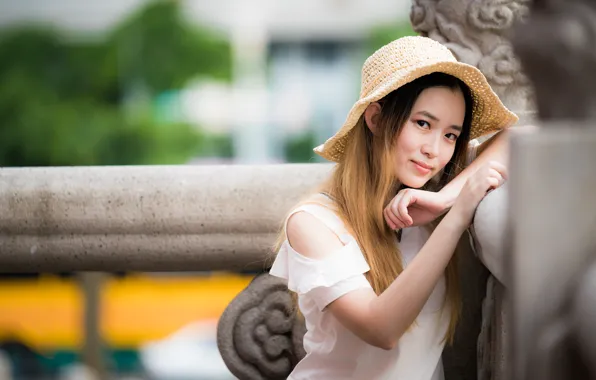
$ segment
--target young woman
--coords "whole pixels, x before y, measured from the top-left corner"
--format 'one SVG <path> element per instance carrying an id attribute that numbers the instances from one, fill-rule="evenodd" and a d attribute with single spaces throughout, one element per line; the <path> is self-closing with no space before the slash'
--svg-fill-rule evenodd
<path id="1" fill-rule="evenodd" d="M 280 241 L 278 254 L 269 273 L 287 280 L 289 289 L 297 294 L 298 306 L 306 321 L 307 332 L 304 338 L 305 357 L 295 368 L 289 379 L 383 379 L 434 380 L 443 378 L 441 355 L 446 340 L 452 337 L 458 315 L 458 296 L 453 255 L 458 240 L 470 224 L 477 206 L 487 192 L 501 185 L 506 177 L 504 139 L 498 136 L 465 170 L 477 147 L 471 140 L 487 133 L 499 131 L 517 121 L 517 117 L 505 108 L 477 68 L 457 62 L 448 49 L 433 40 L 422 37 L 405 37 L 383 47 L 366 60 L 363 68 L 361 94 L 340 131 L 314 151 L 337 164 L 332 175 L 319 192 L 297 205 L 287 218 Z M 440 222 L 427 225 L 440 217 Z"/>

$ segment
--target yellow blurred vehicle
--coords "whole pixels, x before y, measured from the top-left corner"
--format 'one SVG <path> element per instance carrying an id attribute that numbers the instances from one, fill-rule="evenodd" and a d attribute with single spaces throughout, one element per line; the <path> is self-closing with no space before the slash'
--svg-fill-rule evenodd
<path id="1" fill-rule="evenodd" d="M 100 330 L 112 363 L 123 371 L 134 370 L 137 364 L 136 349 L 149 342 L 159 340 L 185 326 L 197 321 L 217 320 L 230 302 L 254 277 L 249 274 L 210 273 L 194 275 L 132 274 L 121 276 L 107 275 L 101 285 Z M 77 359 L 83 343 L 84 294 L 76 277 L 64 278 L 52 275 L 43 275 L 34 279 L 18 279 L 0 280 L 0 342 L 24 345 L 39 355 L 45 365 L 54 368 Z"/>

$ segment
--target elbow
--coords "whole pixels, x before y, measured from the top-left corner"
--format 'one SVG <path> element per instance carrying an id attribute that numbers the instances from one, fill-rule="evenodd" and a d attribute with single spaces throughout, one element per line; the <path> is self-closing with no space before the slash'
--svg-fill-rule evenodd
<path id="1" fill-rule="evenodd" d="M 368 332 L 368 339 L 366 339 L 367 343 L 383 350 L 388 351 L 393 350 L 397 345 L 405 329 L 399 328 L 399 323 L 392 318 L 387 319 L 382 317 L 382 314 L 372 313 L 370 318 L 367 318 Z"/>
<path id="2" fill-rule="evenodd" d="M 364 331 L 353 331 L 362 341 L 371 346 L 384 350 L 389 351 L 395 348 L 399 339 L 396 337 L 392 337 L 391 334 L 385 331 L 370 328 Z"/>
<path id="3" fill-rule="evenodd" d="M 380 334 L 382 335 L 375 337 L 377 338 L 373 340 L 371 339 L 368 343 L 378 348 L 388 351 L 393 350 L 396 346 L 398 342 L 398 339 L 393 339 L 389 337 L 385 334 Z"/>
<path id="4" fill-rule="evenodd" d="M 388 340 L 384 340 L 386 341 L 380 342 L 380 344 L 376 346 L 386 351 L 390 351 L 394 349 L 397 344 L 397 341 Z"/>
<path id="5" fill-rule="evenodd" d="M 390 351 L 394 349 L 395 348 L 397 344 L 397 340 L 392 340 L 385 338 L 381 339 L 380 339 L 372 345 L 376 347 L 386 351 Z"/>

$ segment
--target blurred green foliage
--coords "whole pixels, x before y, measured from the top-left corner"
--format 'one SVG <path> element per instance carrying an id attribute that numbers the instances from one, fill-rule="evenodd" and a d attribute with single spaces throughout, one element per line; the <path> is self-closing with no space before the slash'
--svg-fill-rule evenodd
<path id="1" fill-rule="evenodd" d="M 157 1 L 148 5 L 118 25 L 100 42 L 70 42 L 56 30 L 29 27 L 2 31 L 0 37 L 0 166 L 11 166 L 158 164 L 182 163 L 198 153 L 206 138 L 196 127 L 181 123 L 158 121 L 154 114 L 152 102 L 160 92 L 181 89 L 189 80 L 202 76 L 230 79 L 231 73 L 231 52 L 228 42 L 183 20 L 177 1 Z M 224 154 L 228 154 L 225 142 L 221 144 Z"/>
<path id="2" fill-rule="evenodd" d="M 202 140 L 200 146 L 199 152 L 196 156 L 200 158 L 205 157 L 232 158 L 234 155 L 233 144 L 233 140 L 231 134 L 218 134 L 215 133 L 211 134 L 206 134 Z"/>
<path id="3" fill-rule="evenodd" d="M 295 136 L 287 140 L 284 148 L 285 158 L 288 162 L 297 163 L 305 163 L 318 161 L 318 156 L 314 153 L 313 149 L 316 145 L 316 137 L 314 132 L 310 131 Z"/>
<path id="4" fill-rule="evenodd" d="M 154 92 L 159 92 L 182 87 L 190 77 L 204 74 L 221 79 L 231 79 L 231 52 L 228 42 L 220 40 L 207 31 L 192 27 L 182 21 L 177 1 L 170 0 L 157 2 L 143 10 L 115 29 L 110 38 L 113 56 L 118 56 L 121 74 L 126 78 L 139 79 Z"/>

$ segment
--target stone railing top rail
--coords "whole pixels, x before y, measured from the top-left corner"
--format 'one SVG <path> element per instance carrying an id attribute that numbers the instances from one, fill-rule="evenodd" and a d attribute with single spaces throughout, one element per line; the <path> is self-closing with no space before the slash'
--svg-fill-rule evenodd
<path id="1" fill-rule="evenodd" d="M 6 168 L 0 170 L 0 267 L 6 272 L 63 271 L 156 271 L 251 270 L 264 268 L 276 233 L 285 214 L 301 197 L 314 190 L 331 171 L 331 164 L 287 164 L 252 166 L 165 166 Z M 495 213 L 505 207 L 484 205 L 476 218 L 478 230 L 487 241 L 479 241 L 483 254 L 490 255 L 503 229 Z M 491 198 L 500 204 L 505 198 L 495 193 Z M 498 258 L 493 260 L 496 269 L 500 263 Z"/>
<path id="2" fill-rule="evenodd" d="M 244 166 L 65 167 L 41 168 L 0 168 L 0 266 L 3 271 L 130 270 L 162 271 L 227 269 L 231 270 L 254 269 L 261 267 L 283 217 L 290 207 L 319 183 L 331 171 L 332 165 L 318 164 L 288 165 Z"/>

